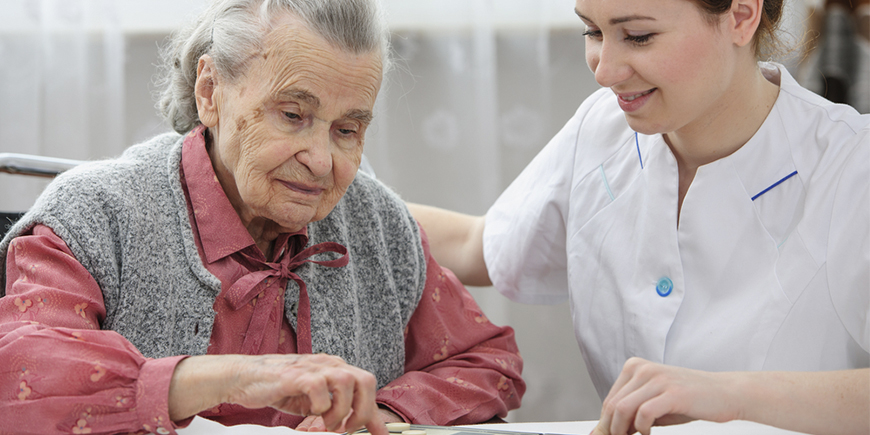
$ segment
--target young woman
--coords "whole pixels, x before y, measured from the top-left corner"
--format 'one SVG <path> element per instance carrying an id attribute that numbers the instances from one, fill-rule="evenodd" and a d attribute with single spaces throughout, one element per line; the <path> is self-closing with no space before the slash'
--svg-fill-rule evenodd
<path id="1" fill-rule="evenodd" d="M 870 196 L 870 116 L 830 102 L 800 87 L 781 65 L 757 61 L 770 51 L 783 1 L 771 0 L 576 0 L 576 13 L 586 25 L 586 59 L 602 89 L 593 94 L 483 217 L 472 217 L 412 204 L 412 211 L 429 233 L 435 257 L 468 284 L 492 284 L 505 295 L 525 304 L 570 301 L 576 335 L 593 381 L 604 401 L 598 434 L 650 433 L 650 426 L 700 419 L 719 421 L 744 419 L 809 433 L 868 433 L 870 429 Z"/>

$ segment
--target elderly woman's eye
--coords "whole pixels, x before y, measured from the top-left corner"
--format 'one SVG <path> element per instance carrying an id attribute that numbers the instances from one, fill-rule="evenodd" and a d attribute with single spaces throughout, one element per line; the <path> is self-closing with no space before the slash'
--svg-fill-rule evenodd
<path id="1" fill-rule="evenodd" d="M 301 115 L 291 112 L 283 112 L 284 116 L 289 119 L 294 120 L 300 120 L 302 119 Z"/>
<path id="2" fill-rule="evenodd" d="M 357 135 L 360 129 L 356 123 L 350 123 L 348 124 L 334 125 L 333 127 L 335 132 L 343 136 L 353 136 Z"/>

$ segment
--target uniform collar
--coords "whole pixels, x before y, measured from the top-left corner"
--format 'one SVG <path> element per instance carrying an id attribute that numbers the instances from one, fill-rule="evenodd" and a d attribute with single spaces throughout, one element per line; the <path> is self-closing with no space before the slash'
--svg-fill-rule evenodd
<path id="1" fill-rule="evenodd" d="M 724 164 L 731 164 L 744 186 L 749 199 L 754 201 L 776 188 L 780 183 L 797 174 L 784 120 L 787 115 L 786 100 L 792 92 L 792 88 L 799 86 L 782 65 L 771 63 L 758 63 L 761 69 L 778 69 L 780 78 L 780 91 L 770 112 L 758 130 L 745 145 L 731 155 L 720 160 Z"/>
<path id="2" fill-rule="evenodd" d="M 797 175 L 788 132 L 786 122 L 788 115 L 787 100 L 800 86 L 781 64 L 760 62 L 759 67 L 765 69 L 778 69 L 780 77 L 780 91 L 772 109 L 759 129 L 746 144 L 732 154 L 698 168 L 698 175 L 710 171 L 718 171 L 725 167 L 731 167 L 746 190 L 747 200 L 756 199 L 775 189 L 777 184 Z M 676 169 L 676 161 L 662 134 L 650 135 L 639 135 L 638 152 L 645 166 L 650 165 L 666 164 Z M 631 146 L 635 148 L 635 139 L 631 138 Z"/>

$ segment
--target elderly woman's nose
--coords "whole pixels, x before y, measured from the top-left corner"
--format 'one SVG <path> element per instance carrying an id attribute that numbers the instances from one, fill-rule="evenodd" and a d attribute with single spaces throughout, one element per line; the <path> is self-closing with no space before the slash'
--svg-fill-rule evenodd
<path id="1" fill-rule="evenodd" d="M 333 164 L 330 138 L 328 134 L 319 134 L 309 137 L 304 148 L 297 153 L 296 159 L 308 168 L 314 176 L 321 177 L 328 175 L 331 172 Z"/>

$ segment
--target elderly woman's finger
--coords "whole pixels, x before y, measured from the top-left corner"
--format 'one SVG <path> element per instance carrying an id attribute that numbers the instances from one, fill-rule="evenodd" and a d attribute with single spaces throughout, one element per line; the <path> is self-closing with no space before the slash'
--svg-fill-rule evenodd
<path id="1" fill-rule="evenodd" d="M 298 424 L 295 430 L 300 431 L 314 431 L 316 432 L 325 431 L 325 427 L 322 422 L 322 418 L 318 416 L 311 415 L 304 418 L 303 421 Z"/>
<path id="2" fill-rule="evenodd" d="M 336 431 L 343 425 L 344 421 L 352 412 L 352 402 L 356 387 L 355 368 L 349 367 L 346 369 L 335 370 L 331 375 L 329 381 L 329 387 L 332 397 L 332 407 L 322 415 L 325 427 L 327 431 Z"/>
<path id="3" fill-rule="evenodd" d="M 609 422 L 605 422 L 605 424 L 602 424 L 602 420 L 599 420 L 598 424 L 596 426 L 590 433 L 590 435 L 609 435 Z"/>
<path id="4" fill-rule="evenodd" d="M 307 397 L 309 405 L 307 411 L 303 415 L 320 415 L 329 411 L 332 407 L 332 400 L 327 379 L 322 373 L 307 373 L 296 380 L 301 387 L 302 394 Z"/>
<path id="5" fill-rule="evenodd" d="M 381 419 L 378 412 L 376 410 L 376 406 L 371 414 L 372 416 L 364 425 L 369 432 L 373 435 L 389 435 L 389 433 L 384 422 Z"/>
<path id="6" fill-rule="evenodd" d="M 374 376 L 367 372 L 362 372 L 357 379 L 356 385 L 353 395 L 353 400 L 352 404 L 353 412 L 347 420 L 345 428 L 349 431 L 353 431 L 364 426 L 374 435 L 387 435 L 388 432 L 377 410 L 377 406 L 375 401 L 377 382 Z"/>

